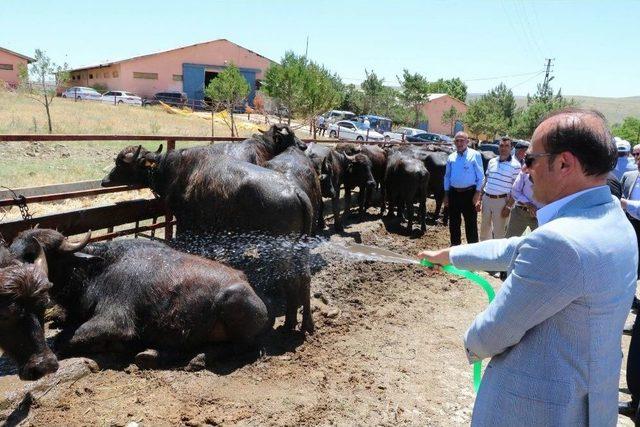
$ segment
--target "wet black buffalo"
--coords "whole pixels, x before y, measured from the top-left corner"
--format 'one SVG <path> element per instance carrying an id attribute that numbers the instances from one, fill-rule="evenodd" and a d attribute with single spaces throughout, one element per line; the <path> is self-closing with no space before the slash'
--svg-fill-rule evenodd
<path id="1" fill-rule="evenodd" d="M 17 364 L 19 377 L 24 380 L 35 380 L 49 373 L 55 372 L 58 367 L 57 359 L 46 344 L 44 336 L 44 313 L 49 300 L 48 294 L 51 284 L 47 278 L 47 266 L 45 254 L 38 242 L 32 238 L 28 240 L 33 249 L 28 264 L 19 262 L 5 247 L 0 246 L 0 346 L 6 354 Z"/>
<path id="2" fill-rule="evenodd" d="M 222 154 L 213 154 L 208 147 L 197 147 L 171 151 L 161 155 L 161 151 L 151 152 L 141 147 L 129 146 L 122 150 L 116 158 L 116 165 L 102 182 L 103 186 L 134 184 L 147 186 L 164 199 L 176 218 L 177 234 L 223 231 L 257 231 L 276 235 L 309 234 L 311 230 L 313 211 L 309 197 L 280 173 Z"/>
<path id="3" fill-rule="evenodd" d="M 397 209 L 398 217 L 402 218 L 406 210 L 409 232 L 411 232 L 413 223 L 414 213 L 414 203 L 418 203 L 419 209 L 419 217 L 420 227 L 423 232 L 426 230 L 426 201 L 430 176 L 428 171 L 423 162 L 413 156 L 411 152 L 403 151 L 396 151 L 389 156 L 387 163 L 385 178 L 385 189 L 383 202 L 388 201 L 389 216 L 393 215 L 394 209 Z"/>
<path id="4" fill-rule="evenodd" d="M 90 234 L 74 245 L 56 230 L 33 229 L 24 232 L 14 239 L 10 249 L 21 260 L 32 260 L 34 251 L 33 238 L 42 243 L 49 267 L 48 275 L 53 285 L 50 290 L 51 298 L 65 310 L 65 328 L 57 344 L 62 352 L 75 353 L 112 351 L 125 353 L 152 348 L 185 351 L 197 349 L 209 343 L 230 342 L 243 346 L 252 345 L 269 324 L 267 309 L 249 285 L 243 273 L 214 261 L 176 251 L 161 243 L 136 239 L 122 240 L 86 245 Z"/>
<path id="5" fill-rule="evenodd" d="M 321 230 L 325 227 L 323 212 L 323 204 L 319 178 L 313 163 L 297 146 L 292 146 L 265 163 L 265 167 L 284 174 L 289 182 L 293 182 L 300 189 L 306 193 L 311 203 L 313 210 L 313 218 L 311 234 L 315 234 L 317 230 Z"/>
<path id="6" fill-rule="evenodd" d="M 339 208 L 339 197 L 341 185 L 345 190 L 345 203 L 344 214 L 349 215 L 351 201 L 351 192 L 355 187 L 359 187 L 359 202 L 360 214 L 364 213 L 365 207 L 365 196 L 367 188 L 373 189 L 377 185 L 372 173 L 372 164 L 370 159 L 365 155 L 361 153 L 350 155 L 316 144 L 310 144 L 304 152 L 313 162 L 320 176 L 322 196 L 332 198 L 332 209 L 334 216 L 334 227 L 339 231 L 343 231 L 343 226 Z"/>
<path id="7" fill-rule="evenodd" d="M 295 311 L 291 309 L 293 302 L 306 308 L 303 314 L 303 330 L 313 332 L 313 324 L 309 310 L 310 300 L 310 268 L 308 262 L 308 248 L 302 248 L 295 253 L 290 250 L 296 239 L 311 233 L 314 211 L 310 200 L 306 193 L 281 173 L 221 154 L 215 154 L 207 147 L 197 147 L 171 151 L 161 155 L 161 151 L 151 152 L 139 147 L 130 146 L 118 154 L 115 167 L 103 181 L 103 186 L 126 184 L 138 184 L 148 186 L 166 202 L 176 218 L 177 239 L 182 241 L 181 248 L 191 252 L 190 243 L 196 236 L 217 235 L 231 233 L 238 236 L 239 240 L 228 239 L 220 240 L 218 253 L 238 252 L 247 247 L 241 236 L 247 233 L 257 233 L 261 235 L 260 239 L 270 239 L 275 236 L 291 236 L 290 241 L 278 246 L 268 246 L 259 254 L 265 265 L 256 265 L 234 255 L 230 257 L 222 256 L 216 257 L 247 273 L 252 286 L 257 289 L 263 285 L 271 291 L 283 293 L 287 302 L 287 308 L 285 326 L 290 330 L 297 324 Z M 270 267 L 273 274 L 267 276 L 256 273 L 256 269 L 261 269 Z M 198 251 L 200 255 L 209 256 L 210 251 Z"/>
<path id="8" fill-rule="evenodd" d="M 209 150 L 214 154 L 219 155 L 223 154 L 244 161 L 262 166 L 269 160 L 289 147 L 295 146 L 303 150 L 306 148 L 306 144 L 296 137 L 294 133 L 287 125 L 281 124 L 273 124 L 268 131 L 260 131 L 262 134 L 255 134 L 250 138 L 238 143 L 221 143 L 210 145 Z"/>

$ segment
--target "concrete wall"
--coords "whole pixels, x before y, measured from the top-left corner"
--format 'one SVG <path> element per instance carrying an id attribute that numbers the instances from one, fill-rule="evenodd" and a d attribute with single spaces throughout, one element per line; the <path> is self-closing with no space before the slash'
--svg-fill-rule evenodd
<path id="1" fill-rule="evenodd" d="M 256 75 L 257 79 L 262 79 L 271 62 L 266 58 L 225 40 L 218 40 L 206 43 L 124 61 L 110 67 L 84 70 L 73 72 L 72 75 L 79 74 L 81 80 L 70 80 L 70 86 L 90 86 L 96 83 L 104 84 L 111 90 L 126 90 L 137 94 L 143 97 L 151 97 L 154 93 L 162 91 L 183 91 L 182 80 L 182 65 L 186 63 L 208 65 L 215 71 L 221 70 L 226 64 L 232 63 L 242 68 L 251 68 L 260 70 Z M 148 77 L 158 78 L 135 78 L 133 73 L 146 73 Z M 104 78 L 105 72 L 112 77 Z M 113 77 L 114 70 L 119 77 Z M 89 78 L 90 73 L 94 78 Z"/>
<path id="2" fill-rule="evenodd" d="M 19 82 L 19 70 L 21 65 L 27 66 L 27 60 L 21 58 L 17 56 L 4 51 L 0 51 L 0 80 L 6 83 L 11 86 L 16 86 Z M 6 68 L 12 68 L 10 69 L 4 69 Z"/>
<path id="3" fill-rule="evenodd" d="M 448 135 L 451 131 L 450 124 L 442 124 L 442 115 L 453 106 L 462 114 L 466 113 L 468 107 L 462 102 L 447 95 L 445 96 L 439 97 L 423 105 L 422 110 L 428 121 L 428 132 Z"/>

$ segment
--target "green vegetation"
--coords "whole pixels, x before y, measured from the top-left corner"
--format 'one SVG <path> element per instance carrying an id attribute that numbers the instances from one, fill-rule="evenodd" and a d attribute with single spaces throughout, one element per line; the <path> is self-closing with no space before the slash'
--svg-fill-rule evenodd
<path id="1" fill-rule="evenodd" d="M 624 119 L 622 123 L 617 123 L 612 126 L 612 131 L 614 135 L 626 140 L 633 144 L 637 144 L 640 143 L 640 119 L 635 117 L 628 116 Z"/>
<path id="2" fill-rule="evenodd" d="M 235 107 L 245 100 L 250 91 L 249 85 L 236 66 L 233 63 L 228 66 L 213 79 L 205 89 L 205 96 L 209 97 L 214 105 L 221 105 L 228 113 L 230 117 L 230 121 L 228 125 L 230 129 L 232 137 L 236 136 L 238 132 L 235 124 L 233 111 Z M 214 121 L 213 113 L 216 108 L 212 108 L 212 130 Z"/>

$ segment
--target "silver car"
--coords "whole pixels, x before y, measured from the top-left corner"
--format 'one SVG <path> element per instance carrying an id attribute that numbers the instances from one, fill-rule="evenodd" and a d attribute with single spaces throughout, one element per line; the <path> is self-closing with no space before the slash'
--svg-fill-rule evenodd
<path id="1" fill-rule="evenodd" d="M 364 141 L 371 141 L 380 142 L 384 139 L 383 135 L 372 129 L 367 129 L 361 122 L 345 121 L 339 121 L 335 123 L 330 123 L 328 127 L 330 137 L 349 140 Z"/>
<path id="2" fill-rule="evenodd" d="M 142 98 L 132 93 L 123 91 L 108 91 L 102 95 L 101 101 L 105 103 L 109 103 L 114 105 L 123 104 L 127 104 L 131 105 L 142 106 Z"/>
<path id="3" fill-rule="evenodd" d="M 61 94 L 62 98 L 69 98 L 77 100 L 85 100 L 100 101 L 102 97 L 100 93 L 93 89 L 88 87 L 70 87 Z"/>

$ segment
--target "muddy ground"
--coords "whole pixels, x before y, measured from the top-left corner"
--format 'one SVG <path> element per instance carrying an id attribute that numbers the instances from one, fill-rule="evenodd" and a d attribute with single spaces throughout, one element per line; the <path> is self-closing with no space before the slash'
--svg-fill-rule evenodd
<path id="1" fill-rule="evenodd" d="M 11 415 L 9 424 L 74 426 L 79 425 L 210 425 L 468 425 L 474 400 L 471 368 L 466 361 L 461 338 L 472 319 L 487 304 L 483 291 L 467 282 L 413 265 L 358 262 L 341 257 L 328 244 L 321 252 L 325 265 L 314 274 L 312 284 L 314 315 L 317 331 L 313 336 L 287 335 L 274 331 L 269 338 L 265 355 L 256 360 L 209 362 L 203 370 L 193 372 L 182 369 L 160 370 L 141 370 L 127 362 L 98 359 L 99 371 L 92 361 L 72 359 L 63 362 L 62 373 L 68 366 L 83 372 L 51 378 L 35 388 L 18 408 L 26 383 L 17 379 L 6 359 L 0 382 L 0 391 L 4 396 L 0 409 Z M 343 236 L 326 234 L 336 244 L 354 241 L 411 255 L 422 249 L 448 245 L 448 231 L 443 225 L 430 225 L 425 235 L 417 238 L 389 232 L 380 220 L 372 216 L 365 221 L 351 224 Z M 495 289 L 500 288 L 498 279 L 489 278 Z M 631 425 L 628 419 L 621 419 L 619 425 Z"/>

